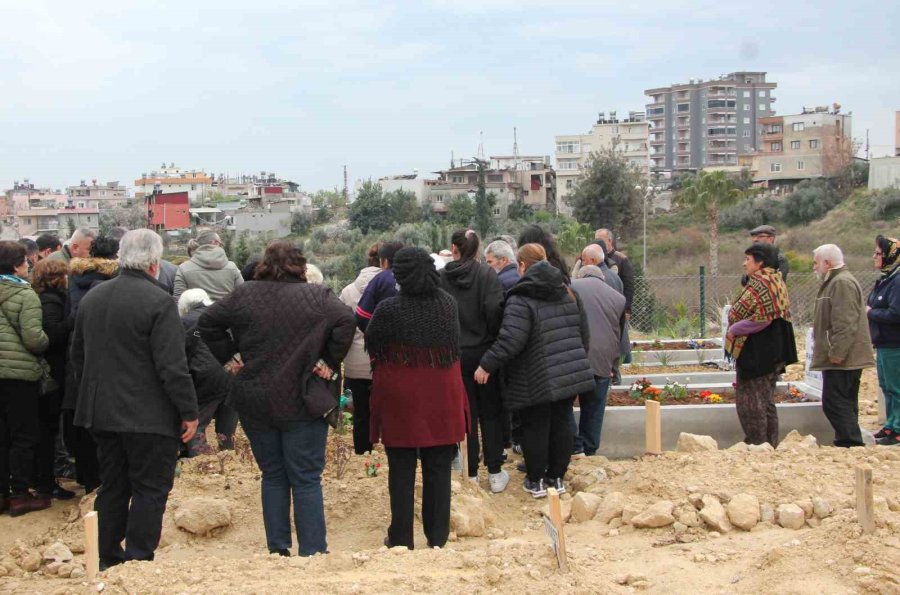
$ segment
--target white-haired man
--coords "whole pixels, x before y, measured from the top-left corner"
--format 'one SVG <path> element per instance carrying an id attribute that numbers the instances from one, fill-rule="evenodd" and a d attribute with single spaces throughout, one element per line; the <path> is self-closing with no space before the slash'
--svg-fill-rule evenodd
<path id="1" fill-rule="evenodd" d="M 814 272 L 822 283 L 817 295 L 814 318 L 814 346 L 811 369 L 823 371 L 822 408 L 835 431 L 834 445 L 842 447 L 864 446 L 858 422 L 858 394 L 862 369 L 875 365 L 865 307 L 865 297 L 858 282 L 845 266 L 842 251 L 834 243 L 819 246 L 814 252 Z"/>
<path id="2" fill-rule="evenodd" d="M 72 258 L 86 258 L 90 257 L 90 248 L 97 234 L 92 229 L 82 228 L 75 231 L 67 242 L 63 245 L 62 249 L 52 253 L 46 258 L 56 260 L 63 260 L 68 264 Z"/>
<path id="3" fill-rule="evenodd" d="M 504 294 L 516 284 L 520 277 L 518 272 L 514 250 L 508 242 L 504 240 L 496 240 L 488 245 L 485 250 L 485 261 L 497 274 L 501 284 Z"/>
<path id="4" fill-rule="evenodd" d="M 161 238 L 151 230 L 141 229 L 125 233 L 119 247 L 120 275 L 95 287 L 81 300 L 76 319 L 71 356 L 79 394 L 74 423 L 91 431 L 97 444 L 102 484 L 95 503 L 99 518 L 99 552 L 103 569 L 130 560 L 152 560 L 160 537 L 163 516 L 173 481 L 180 442 L 188 442 L 196 432 L 198 415 L 197 400 L 185 353 L 185 336 L 175 303 L 157 280 L 163 249 Z"/>

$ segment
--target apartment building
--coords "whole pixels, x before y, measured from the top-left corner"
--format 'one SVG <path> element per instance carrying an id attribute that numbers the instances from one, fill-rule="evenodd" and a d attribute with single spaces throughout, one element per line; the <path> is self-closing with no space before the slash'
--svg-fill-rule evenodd
<path id="1" fill-rule="evenodd" d="M 95 208 L 80 208 L 70 207 L 61 209 L 53 208 L 38 208 L 24 209 L 17 212 L 14 222 L 14 226 L 19 237 L 36 236 L 45 233 L 57 234 L 62 238 L 69 237 L 70 230 L 86 228 L 99 232 L 99 210 Z"/>
<path id="2" fill-rule="evenodd" d="M 834 104 L 831 108 L 824 106 L 803 109 L 800 114 L 760 118 L 762 131 L 759 151 L 741 156 L 740 164 L 749 169 L 754 181 L 765 187 L 791 186 L 801 180 L 819 177 L 832 177 L 849 165 L 853 159 L 852 134 L 852 115 L 840 113 L 840 104 Z"/>
<path id="3" fill-rule="evenodd" d="M 70 206 L 77 208 L 108 209 L 127 205 L 128 195 L 126 186 L 120 185 L 118 181 L 108 182 L 104 184 L 98 184 L 96 180 L 91 180 L 91 184 L 86 184 L 85 180 L 81 180 L 80 185 L 67 187 L 66 192 Z"/>
<path id="4" fill-rule="evenodd" d="M 586 134 L 556 136 L 556 173 L 559 199 L 563 205 L 582 174 L 592 152 L 616 148 L 633 166 L 647 173 L 649 166 L 648 123 L 643 112 L 631 111 L 626 119 L 618 120 L 616 111 L 610 111 L 608 118 L 605 112 L 600 113 L 597 121 Z"/>
<path id="5" fill-rule="evenodd" d="M 176 167 L 174 162 L 167 166 L 164 162 L 159 170 L 148 173 L 142 173 L 141 178 L 135 180 L 135 198 L 140 201 L 156 191 L 168 194 L 186 192 L 192 204 L 201 204 L 209 195 L 212 182 L 212 177 L 201 171 L 193 170 L 189 171 Z"/>
<path id="6" fill-rule="evenodd" d="M 13 217 L 18 211 L 23 210 L 47 208 L 65 208 L 68 204 L 68 196 L 60 191 L 47 188 L 37 187 L 26 178 L 22 183 L 14 182 L 13 188 L 5 192 L 8 214 Z"/>
<path id="7" fill-rule="evenodd" d="M 772 94 L 777 84 L 766 80 L 766 72 L 734 72 L 711 80 L 693 79 L 686 83 L 645 90 L 645 94 L 653 100 L 646 107 L 646 117 L 649 122 L 651 169 L 657 172 L 679 170 L 695 170 L 707 167 L 737 166 L 739 155 L 759 150 L 761 133 L 758 118 L 773 116 L 775 98 Z"/>
<path id="8" fill-rule="evenodd" d="M 556 173 L 550 164 L 550 156 L 491 156 L 489 160 L 489 166 L 485 172 L 485 186 L 488 193 L 493 192 L 497 199 L 494 209 L 494 217 L 507 218 L 508 206 L 519 199 L 537 210 L 557 209 L 556 190 Z M 437 172 L 438 179 L 427 186 L 427 199 L 435 212 L 442 213 L 447 211 L 447 206 L 454 197 L 461 194 L 473 197 L 477 191 L 478 167 L 473 163 L 454 167 Z"/>

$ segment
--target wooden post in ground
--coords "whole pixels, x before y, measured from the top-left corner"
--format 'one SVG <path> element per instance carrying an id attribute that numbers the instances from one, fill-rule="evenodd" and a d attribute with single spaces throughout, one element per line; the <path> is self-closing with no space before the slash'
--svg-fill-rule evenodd
<path id="1" fill-rule="evenodd" d="M 461 474 L 464 480 L 468 480 L 468 459 L 467 440 L 467 436 L 465 436 L 462 441 L 459 445 L 460 452 L 461 470 Z"/>
<path id="2" fill-rule="evenodd" d="M 563 572 L 568 572 L 565 536 L 564 531 L 559 494 L 555 488 L 549 488 L 548 491 L 550 521 L 555 530 L 555 535 L 550 535 L 553 540 L 553 546 L 556 554 L 559 567 Z"/>
<path id="3" fill-rule="evenodd" d="M 85 570 L 88 581 L 95 581 L 99 572 L 99 555 L 98 532 L 98 519 L 96 511 L 91 511 L 85 515 L 84 519 L 85 539 Z"/>
<path id="4" fill-rule="evenodd" d="M 858 521 L 864 534 L 874 533 L 875 529 L 874 506 L 872 471 L 871 465 L 859 465 L 855 467 L 856 479 L 856 505 L 858 517 Z"/>
<path id="5" fill-rule="evenodd" d="M 661 441 L 661 417 L 660 402 L 652 400 L 645 400 L 645 452 L 649 454 L 661 454 L 662 450 Z"/>

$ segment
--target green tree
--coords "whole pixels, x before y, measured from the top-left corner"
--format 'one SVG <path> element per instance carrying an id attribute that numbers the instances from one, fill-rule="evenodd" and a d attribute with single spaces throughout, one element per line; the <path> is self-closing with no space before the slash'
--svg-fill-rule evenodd
<path id="1" fill-rule="evenodd" d="M 485 174 L 485 162 L 478 159 L 477 164 L 478 168 L 477 187 L 475 198 L 475 207 L 474 226 L 481 238 L 487 238 L 495 227 L 495 224 L 493 211 L 496 204 L 496 196 L 492 193 L 486 193 Z"/>
<path id="2" fill-rule="evenodd" d="M 391 205 L 392 217 L 393 222 L 401 224 L 418 222 L 421 218 L 422 211 L 418 206 L 415 194 L 409 191 L 399 189 L 394 191 L 386 193 L 385 196 Z"/>
<path id="3" fill-rule="evenodd" d="M 580 254 L 583 248 L 594 241 L 594 230 L 590 225 L 574 222 L 564 224 L 557 236 L 557 241 L 559 246 L 565 253 L 572 254 Z"/>
<path id="4" fill-rule="evenodd" d="M 713 277 L 719 274 L 718 256 L 718 240 L 719 210 L 734 205 L 739 201 L 743 194 L 725 171 L 717 171 L 701 171 L 696 178 L 687 180 L 682 190 L 676 197 L 676 202 L 680 205 L 688 208 L 697 215 L 706 217 L 709 228 L 709 243 L 710 273 Z"/>
<path id="5" fill-rule="evenodd" d="M 380 185 L 370 180 L 366 180 L 357 193 L 355 201 L 350 206 L 350 225 L 367 234 L 370 230 L 383 231 L 391 227 L 393 214 L 390 200 L 384 194 Z"/>
<path id="6" fill-rule="evenodd" d="M 69 238 L 75 234 L 76 230 L 76 226 L 73 218 L 69 217 L 68 219 L 67 217 L 67 226 L 69 234 Z"/>
<path id="7" fill-rule="evenodd" d="M 508 209 L 507 218 L 511 220 L 530 221 L 534 216 L 534 210 L 531 205 L 526 204 L 522 198 L 518 198 L 509 205 Z"/>
<path id="8" fill-rule="evenodd" d="M 475 214 L 475 203 L 465 194 L 458 194 L 450 199 L 447 206 L 447 218 L 449 222 L 457 226 L 467 227 L 471 224 Z"/>
<path id="9" fill-rule="evenodd" d="M 587 223 L 594 228 L 605 227 L 616 230 L 619 236 L 627 235 L 636 221 L 636 214 L 641 212 L 640 206 L 644 191 L 645 181 L 640 171 L 628 162 L 624 156 L 614 148 L 592 153 L 588 160 L 584 173 L 568 197 L 568 202 L 573 208 L 575 217 L 578 221 Z"/>
<path id="10" fill-rule="evenodd" d="M 240 268 L 247 264 L 251 251 L 248 242 L 248 232 L 244 231 L 239 235 L 237 243 L 235 247 L 233 259 L 234 263 Z"/>
<path id="11" fill-rule="evenodd" d="M 148 220 L 146 210 L 140 206 L 131 206 L 129 207 L 116 207 L 112 209 L 101 211 L 99 220 L 100 233 L 106 235 L 113 227 L 124 227 L 130 230 L 135 229 L 146 228 Z"/>
<path id="12" fill-rule="evenodd" d="M 291 234 L 300 236 L 308 234 L 312 226 L 312 219 L 307 213 L 301 212 L 293 212 L 291 218 Z"/>

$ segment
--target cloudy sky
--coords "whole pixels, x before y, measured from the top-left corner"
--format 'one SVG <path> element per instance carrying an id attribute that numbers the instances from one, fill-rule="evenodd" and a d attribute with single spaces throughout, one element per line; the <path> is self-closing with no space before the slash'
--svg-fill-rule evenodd
<path id="1" fill-rule="evenodd" d="M 862 0 L 851 5 L 830 0 L 727 2 L 660 0 L 613 4 L 600 0 L 421 0 L 416 2 L 183 0 L 71 1 L 27 0 L 0 6 L 0 190 L 27 177 L 35 184 L 62 187 L 87 179 L 132 181 L 165 161 L 212 172 L 273 171 L 313 190 L 342 184 L 342 165 L 348 164 L 352 180 L 418 171 L 426 173 L 449 164 L 451 149 L 457 157 L 474 155 L 482 130 L 486 154 L 510 154 L 513 127 L 517 127 L 521 154 L 552 154 L 554 135 L 587 132 L 598 111 L 644 109 L 644 89 L 740 70 L 764 70 L 778 83 L 776 109 L 781 114 L 798 112 L 802 105 L 824 105 L 837 101 L 854 114 L 854 135 L 863 140 L 868 127 L 873 156 L 892 151 L 894 110 L 900 109 L 900 2 Z"/>

